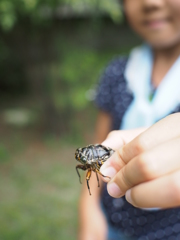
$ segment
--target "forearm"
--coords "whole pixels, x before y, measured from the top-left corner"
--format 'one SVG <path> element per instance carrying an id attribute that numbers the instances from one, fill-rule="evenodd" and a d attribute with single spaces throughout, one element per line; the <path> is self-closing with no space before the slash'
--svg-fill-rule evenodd
<path id="1" fill-rule="evenodd" d="M 107 223 L 104 215 L 101 208 L 100 201 L 100 197 L 103 185 L 103 183 L 101 179 L 101 177 L 99 177 L 100 187 L 98 187 L 98 183 L 96 175 L 93 171 L 89 183 L 91 191 L 91 195 L 89 195 L 89 190 L 88 192 L 87 184 L 85 178 L 84 179 L 81 193 L 79 201 L 79 240 L 87 240 L 91 239 L 96 240 L 105 240 L 107 235 Z M 100 143 L 104 140 L 111 129 L 111 121 L 112 121 L 111 117 L 108 113 L 102 112 L 100 111 L 97 118 L 96 127 L 95 132 L 94 143 Z"/>
<path id="2" fill-rule="evenodd" d="M 103 182 L 100 177 L 99 179 L 100 183 L 100 187 L 98 187 L 98 183 L 97 180 L 96 175 L 93 171 L 92 174 L 90 181 L 89 180 L 90 187 L 92 190 L 92 195 L 90 196 L 88 191 L 87 186 L 85 179 L 84 178 L 82 189 L 79 203 L 80 207 L 80 211 L 86 207 L 86 208 L 92 205 L 92 204 L 98 206 L 100 201 L 100 194 L 102 189 L 103 183 Z M 108 133 L 110 132 L 112 121 L 111 117 L 109 114 L 102 111 L 101 110 L 98 114 L 96 123 L 95 130 L 94 143 L 100 143 L 106 138 Z"/>
<path id="3" fill-rule="evenodd" d="M 91 240 L 89 239 L 98 240 L 104 240 L 106 239 L 107 229 L 107 225 L 106 220 L 100 206 L 100 195 L 102 187 L 102 183 L 100 180 L 101 187 L 97 187 L 97 181 L 96 176 L 94 173 L 90 182 L 92 195 L 89 195 L 89 192 L 86 185 L 86 181 L 83 182 L 83 185 L 80 199 L 79 204 L 79 231 L 78 240 Z"/>
<path id="4" fill-rule="evenodd" d="M 99 178 L 100 186 L 99 188 L 98 185 L 97 179 L 95 173 L 92 173 L 92 175 L 90 181 L 90 186 L 92 195 L 89 195 L 89 192 L 87 187 L 86 180 L 84 179 L 79 202 L 79 212 L 81 217 L 82 217 L 86 214 L 85 212 L 85 208 L 87 211 L 92 208 L 92 206 L 97 207 L 101 206 L 100 205 L 100 196 L 103 184 L 103 182 L 100 177 L 100 180 Z"/>

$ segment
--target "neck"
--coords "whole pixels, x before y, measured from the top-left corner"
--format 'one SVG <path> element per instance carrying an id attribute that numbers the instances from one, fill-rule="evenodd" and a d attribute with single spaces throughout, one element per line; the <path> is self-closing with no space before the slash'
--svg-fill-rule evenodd
<path id="1" fill-rule="evenodd" d="M 163 60 L 168 62 L 173 61 L 175 61 L 178 57 L 180 54 L 180 43 L 178 43 L 178 44 L 168 48 L 162 49 L 154 49 L 154 58 L 160 60 L 158 59 L 163 59 Z"/>
<path id="2" fill-rule="evenodd" d="M 155 87 L 159 87 L 158 86 L 172 66 L 177 59 L 180 55 L 180 44 L 177 45 L 170 48 L 162 49 L 154 49 L 154 62 L 152 74 L 152 82 Z"/>

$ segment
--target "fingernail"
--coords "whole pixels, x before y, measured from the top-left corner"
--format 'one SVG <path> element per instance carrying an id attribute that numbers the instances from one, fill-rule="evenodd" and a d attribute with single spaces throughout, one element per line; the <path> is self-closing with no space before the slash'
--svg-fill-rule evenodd
<path id="1" fill-rule="evenodd" d="M 109 176 L 107 177 L 113 178 L 116 174 L 117 173 L 116 170 L 112 167 L 108 167 L 106 168 L 101 170 L 101 173 L 105 176 Z"/>
<path id="2" fill-rule="evenodd" d="M 116 197 L 121 197 L 122 196 L 122 192 L 117 184 L 113 182 L 114 183 L 110 183 L 107 185 L 107 189 L 110 196 L 111 195 L 113 197 L 118 198 Z"/>
<path id="3" fill-rule="evenodd" d="M 131 204 L 133 205 L 133 202 L 131 196 L 131 189 L 127 190 L 127 191 L 125 195 L 126 200 Z"/>

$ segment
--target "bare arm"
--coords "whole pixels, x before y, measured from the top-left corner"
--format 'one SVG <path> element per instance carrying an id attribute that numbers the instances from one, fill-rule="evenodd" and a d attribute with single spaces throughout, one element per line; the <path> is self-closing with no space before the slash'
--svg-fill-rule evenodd
<path id="1" fill-rule="evenodd" d="M 90 182 L 90 186 L 92 190 L 92 194 L 90 197 L 87 188 L 86 183 L 84 180 L 80 198 L 79 205 L 79 217 L 80 223 L 79 240 L 104 240 L 106 239 L 107 227 L 106 221 L 100 207 L 100 195 L 103 184 L 103 183 L 100 177 L 99 181 L 100 179 L 100 188 L 97 187 L 98 183 L 97 182 L 96 176 L 93 172 Z M 111 129 L 112 120 L 111 115 L 105 112 L 101 111 L 98 114 L 95 129 L 95 143 L 101 143 L 107 136 Z"/>

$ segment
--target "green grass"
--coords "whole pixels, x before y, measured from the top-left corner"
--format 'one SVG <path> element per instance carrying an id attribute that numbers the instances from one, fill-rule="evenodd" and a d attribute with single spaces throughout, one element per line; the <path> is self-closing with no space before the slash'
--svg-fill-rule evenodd
<path id="1" fill-rule="evenodd" d="M 60 149 L 56 148 L 52 150 L 44 145 L 34 144 L 28 146 L 25 150 L 14 157 L 12 157 L 6 162 L 0 162 L 0 240 L 30 240 L 34 239 L 39 240 L 54 240 L 58 239 L 65 240 L 73 240 L 77 238 L 77 226 L 78 222 L 77 211 L 78 199 L 80 192 L 80 185 L 76 174 L 75 167 L 74 153 L 75 147 L 64 147 Z"/>

